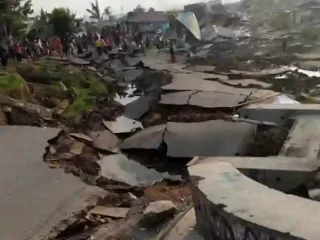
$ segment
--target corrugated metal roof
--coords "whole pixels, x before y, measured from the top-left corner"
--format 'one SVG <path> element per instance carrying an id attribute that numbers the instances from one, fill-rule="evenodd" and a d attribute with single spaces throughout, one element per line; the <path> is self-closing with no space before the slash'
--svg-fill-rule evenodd
<path id="1" fill-rule="evenodd" d="M 201 34 L 199 24 L 197 19 L 194 13 L 192 12 L 182 12 L 178 14 L 177 19 L 180 22 L 194 35 L 194 37 L 200 40 L 201 38 Z"/>

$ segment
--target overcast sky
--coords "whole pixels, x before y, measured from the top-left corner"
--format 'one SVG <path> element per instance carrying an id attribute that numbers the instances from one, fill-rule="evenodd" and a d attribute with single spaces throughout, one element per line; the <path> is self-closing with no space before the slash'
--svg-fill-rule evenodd
<path id="1" fill-rule="evenodd" d="M 157 10 L 166 10 L 171 8 L 175 8 L 183 6 L 185 4 L 200 2 L 200 0 L 141 0 L 137 1 L 131 0 L 98 0 L 101 8 L 104 8 L 110 5 L 114 13 L 121 13 L 123 10 L 123 13 L 127 12 L 133 9 L 137 5 L 139 4 L 146 8 L 154 7 Z M 86 8 L 90 7 L 90 0 L 32 0 L 36 13 L 42 8 L 49 11 L 56 7 L 68 7 L 74 11 L 80 16 L 86 15 Z M 237 0 L 224 0 L 224 2 L 233 2 Z"/>

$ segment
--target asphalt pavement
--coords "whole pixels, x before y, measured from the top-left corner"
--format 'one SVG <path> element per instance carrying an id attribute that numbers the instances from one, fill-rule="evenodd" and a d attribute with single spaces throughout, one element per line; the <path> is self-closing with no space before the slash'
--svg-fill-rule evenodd
<path id="1" fill-rule="evenodd" d="M 95 203 L 98 197 L 107 193 L 96 187 L 86 185 L 77 178 L 70 174 L 65 173 L 60 169 L 50 169 L 48 164 L 44 163 L 42 159 L 48 140 L 56 136 L 60 130 L 51 128 L 41 128 L 25 126 L 5 126 L 0 128 L 0 191 L 1 195 L 0 202 L 0 231 L 1 239 L 8 240 L 34 240 L 50 234 L 54 236 L 55 232 L 51 230 L 54 229 L 64 228 L 65 220 L 72 221 L 74 214 Z"/>

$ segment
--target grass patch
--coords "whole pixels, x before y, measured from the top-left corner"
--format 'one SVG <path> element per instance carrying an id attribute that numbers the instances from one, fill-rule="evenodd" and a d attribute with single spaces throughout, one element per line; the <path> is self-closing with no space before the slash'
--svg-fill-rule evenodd
<path id="1" fill-rule="evenodd" d="M 26 82 L 18 73 L 1 72 L 0 75 L 0 94 L 9 96 L 13 98 L 20 99 L 18 100 L 32 101 L 34 100 Z"/>
<path id="2" fill-rule="evenodd" d="M 25 76 L 25 80 L 32 82 L 41 82 L 48 85 L 49 92 L 54 96 L 62 100 L 68 98 L 72 98 L 73 100 L 72 104 L 68 106 L 62 115 L 63 118 L 74 118 L 80 113 L 87 112 L 93 109 L 96 97 L 101 96 L 108 96 L 108 91 L 105 85 L 101 83 L 93 73 L 85 71 L 77 67 L 52 61 L 40 61 L 35 63 L 31 62 L 16 64 L 16 70 Z"/>

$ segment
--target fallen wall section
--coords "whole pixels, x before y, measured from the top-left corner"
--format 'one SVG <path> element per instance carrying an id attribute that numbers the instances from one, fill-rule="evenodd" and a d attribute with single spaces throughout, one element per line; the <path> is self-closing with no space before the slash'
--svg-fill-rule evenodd
<path id="1" fill-rule="evenodd" d="M 228 163 L 218 162 L 213 167 L 209 168 L 204 164 L 197 164 L 188 168 L 192 181 L 192 194 L 197 222 L 197 228 L 200 234 L 207 240 L 234 240 L 238 239 L 271 240 L 300 240 L 302 239 L 315 240 L 319 239 L 320 231 L 318 224 L 320 217 L 320 203 L 275 191 L 248 178 L 242 174 Z"/>

